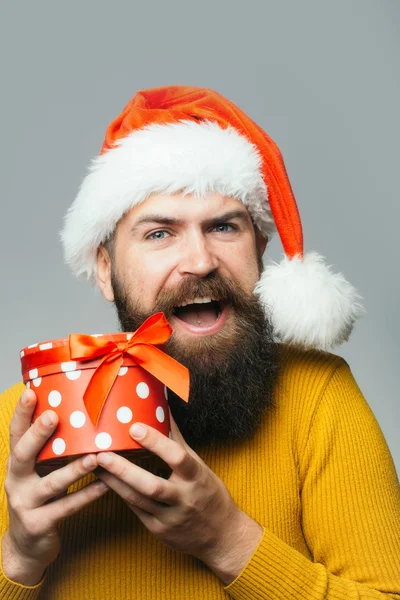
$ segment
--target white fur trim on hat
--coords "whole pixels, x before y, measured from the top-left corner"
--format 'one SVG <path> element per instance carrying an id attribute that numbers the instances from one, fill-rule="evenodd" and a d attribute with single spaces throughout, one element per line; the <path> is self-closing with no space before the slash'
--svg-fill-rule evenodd
<path id="1" fill-rule="evenodd" d="M 360 302 L 361 298 L 351 284 L 347 282 L 341 273 L 335 274 L 323 261 L 323 257 L 314 251 L 305 255 L 303 259 L 296 256 L 291 260 L 286 256 L 280 264 L 273 262 L 267 265 L 255 289 L 271 320 L 277 339 L 287 344 L 318 348 L 325 350 L 348 339 L 354 323 L 365 311 Z"/>
<path id="2" fill-rule="evenodd" d="M 202 196 L 212 191 L 237 198 L 247 206 L 255 224 L 265 235 L 270 236 L 276 230 L 267 197 L 267 189 L 261 174 L 261 160 L 258 150 L 249 140 L 231 127 L 224 129 L 214 122 L 181 121 L 173 124 L 154 124 L 133 132 L 118 141 L 114 148 L 95 158 L 74 202 L 67 213 L 61 236 L 64 248 L 65 259 L 77 276 L 82 275 L 95 282 L 97 248 L 114 230 L 119 220 L 132 208 L 142 202 L 152 193 L 171 194 L 181 192 Z"/>

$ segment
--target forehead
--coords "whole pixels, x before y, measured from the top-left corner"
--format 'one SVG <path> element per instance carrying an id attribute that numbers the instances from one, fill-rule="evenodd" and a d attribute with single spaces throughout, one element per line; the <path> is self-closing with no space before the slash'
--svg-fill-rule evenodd
<path id="1" fill-rule="evenodd" d="M 229 196 L 225 196 L 219 193 L 211 192 L 204 196 L 200 197 L 193 194 L 187 194 L 179 193 L 170 195 L 164 194 L 152 194 L 143 202 L 128 211 L 120 223 L 122 228 L 129 227 L 144 216 L 159 215 L 165 215 L 165 217 L 178 219 L 185 222 L 192 223 L 200 223 L 223 215 L 224 213 L 239 210 L 248 216 L 249 221 L 251 221 L 250 215 L 247 209 L 241 201 Z"/>

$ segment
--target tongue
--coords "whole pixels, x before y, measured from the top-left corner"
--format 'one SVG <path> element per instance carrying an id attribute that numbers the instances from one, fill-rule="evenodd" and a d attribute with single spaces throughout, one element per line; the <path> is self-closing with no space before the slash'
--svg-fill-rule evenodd
<path id="1" fill-rule="evenodd" d="M 207 327 L 213 325 L 217 319 L 217 315 L 215 307 L 210 302 L 205 304 L 193 304 L 183 307 L 178 308 L 174 314 L 181 320 L 191 325 L 199 327 Z"/>

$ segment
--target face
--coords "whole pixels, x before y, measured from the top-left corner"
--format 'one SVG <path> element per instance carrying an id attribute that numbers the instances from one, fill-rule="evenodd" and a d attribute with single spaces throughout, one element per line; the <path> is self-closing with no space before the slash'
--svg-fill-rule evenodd
<path id="1" fill-rule="evenodd" d="M 128 213 L 117 226 L 114 254 L 115 277 L 123 283 L 129 294 L 143 313 L 151 313 L 159 302 L 160 296 L 165 297 L 170 293 L 177 296 L 177 291 L 193 282 L 205 281 L 217 274 L 229 281 L 236 281 L 245 293 L 250 295 L 259 276 L 259 258 L 263 253 L 266 243 L 260 234 L 256 235 L 249 213 L 240 201 L 214 193 L 202 199 L 180 196 L 154 195 Z M 201 338 L 212 336 L 232 327 L 235 315 L 227 299 L 211 298 L 217 302 L 197 303 L 207 297 L 193 298 L 186 296 L 190 289 L 186 289 L 185 293 L 175 298 L 181 305 L 189 301 L 190 307 L 176 307 L 169 319 L 174 330 L 174 338 L 184 344 L 198 344 Z M 99 282 L 107 300 L 115 300 L 110 271 L 105 270 L 99 259 L 101 273 Z"/>
<path id="2" fill-rule="evenodd" d="M 212 193 L 201 199 L 185 195 L 152 195 L 144 202 L 127 213 L 117 226 L 111 255 L 102 247 L 98 254 L 98 282 L 106 299 L 115 302 L 122 330 L 133 331 L 151 314 L 158 311 L 164 312 L 173 329 L 173 334 L 167 345 L 168 352 L 189 368 L 191 375 L 190 405 L 184 407 L 176 398 L 170 398 L 171 411 L 175 404 L 174 416 L 188 442 L 194 445 L 201 440 L 222 439 L 222 422 L 226 427 L 225 438 L 245 437 L 252 433 L 263 408 L 270 398 L 272 381 L 276 371 L 275 353 L 271 327 L 253 293 L 262 265 L 261 257 L 267 242 L 255 229 L 248 211 L 239 200 L 216 193 Z M 251 424 L 242 425 L 247 432 L 235 432 L 234 423 L 247 421 L 242 412 L 249 413 L 248 406 L 244 407 L 242 397 L 235 410 L 231 386 L 245 389 L 252 398 Z M 257 382 L 254 390 L 249 388 L 249 381 Z M 254 392 L 259 396 L 259 407 L 254 399 Z M 239 380 L 244 377 L 243 385 L 237 387 Z M 214 401 L 216 392 L 220 401 Z M 221 400 L 225 395 L 227 406 Z M 266 360 L 270 371 L 266 372 Z"/>

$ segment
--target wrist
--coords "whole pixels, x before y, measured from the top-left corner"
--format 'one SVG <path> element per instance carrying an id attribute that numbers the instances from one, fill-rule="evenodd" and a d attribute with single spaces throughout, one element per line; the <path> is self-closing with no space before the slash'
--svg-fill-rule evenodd
<path id="1" fill-rule="evenodd" d="M 16 549 L 8 530 L 3 536 L 1 540 L 1 566 L 4 574 L 9 580 L 22 585 L 29 586 L 34 586 L 38 584 L 42 578 L 47 565 L 43 565 L 28 557 L 25 557 Z"/>
<path id="2" fill-rule="evenodd" d="M 215 547 L 211 549 L 201 560 L 222 580 L 225 585 L 229 585 L 242 571 L 250 559 L 260 542 L 263 535 L 263 528 L 247 514 L 239 509 L 236 518 L 230 521 L 229 530 L 226 535 L 221 536 Z"/>

